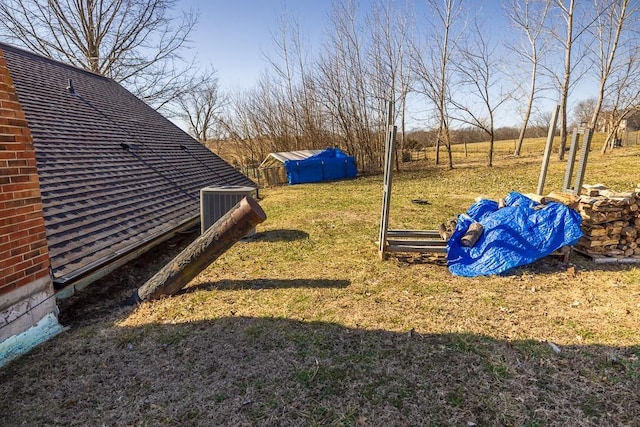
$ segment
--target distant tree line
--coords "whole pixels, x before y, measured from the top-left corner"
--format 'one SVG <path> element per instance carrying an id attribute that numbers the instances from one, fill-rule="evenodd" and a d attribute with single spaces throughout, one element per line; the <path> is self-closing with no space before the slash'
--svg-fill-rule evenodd
<path id="1" fill-rule="evenodd" d="M 375 172 L 382 168 L 385 131 L 385 102 L 393 100 L 399 152 L 419 146 L 434 146 L 436 163 L 445 163 L 453 169 L 452 144 L 488 141 L 487 164 L 493 165 L 493 141 L 507 138 L 516 140 L 514 154 L 519 156 L 524 137 L 545 135 L 551 113 L 545 110 L 550 102 L 560 105 L 560 160 L 572 125 L 595 129 L 606 129 L 608 137 L 601 149 L 604 153 L 625 120 L 631 120 L 640 105 L 640 32 L 640 2 L 629 0 L 504 0 L 501 11 L 506 23 L 496 28 L 493 8 L 484 9 L 481 1 L 457 0 L 378 1 L 364 11 L 355 0 L 333 1 L 323 42 L 315 51 L 305 44 L 304 30 L 293 17 L 283 15 L 273 31 L 274 50 L 266 54 L 267 68 L 255 86 L 233 93 L 222 93 L 214 68 L 202 70 L 185 57 L 189 36 L 196 22 L 194 12 L 175 15 L 176 0 L 80 0 L 5 0 L 0 3 L 0 36 L 37 52 L 116 79 L 152 105 L 185 121 L 194 137 L 203 142 L 213 139 L 233 146 L 241 164 L 258 163 L 270 152 L 338 146 L 356 157 L 361 170 Z M 516 128 L 504 127 L 503 118 L 515 114 L 522 120 Z M 577 99 L 577 89 L 587 84 L 594 88 L 588 99 Z"/>
<path id="2" fill-rule="evenodd" d="M 489 13 L 468 0 L 424 0 L 424 8 L 415 9 L 409 1 L 399 8 L 398 2 L 378 1 L 370 10 L 359 10 L 356 1 L 338 0 L 332 6 L 322 50 L 315 54 L 304 43 L 303 29 L 290 17 L 283 16 L 274 37 L 277 49 L 268 56 L 269 67 L 255 87 L 229 96 L 224 111 L 218 118 L 216 137 L 235 143 L 245 162 L 258 162 L 270 152 L 317 148 L 336 145 L 356 156 L 363 170 L 379 171 L 383 160 L 385 102 L 392 99 L 395 104 L 395 122 L 399 126 L 397 150 L 429 146 L 435 148 L 436 163 L 446 162 L 452 169 L 451 144 L 489 141 L 488 166 L 493 164 L 493 141 L 512 138 L 516 143 L 514 155 L 519 155 L 524 137 L 546 135 L 551 113 L 543 108 L 550 100 L 560 105 L 559 144 L 558 157 L 562 159 L 569 129 L 577 124 L 597 130 L 604 115 L 610 123 L 606 130 L 612 138 L 621 124 L 640 104 L 640 79 L 635 78 L 640 64 L 639 3 L 626 0 L 595 0 L 578 4 L 575 0 L 509 0 L 502 6 L 508 25 L 498 30 L 492 28 Z M 593 87 L 592 97 L 586 100 L 575 99 L 576 88 L 587 83 Z M 499 125 L 501 117 L 514 112 L 522 118 L 518 127 Z"/>

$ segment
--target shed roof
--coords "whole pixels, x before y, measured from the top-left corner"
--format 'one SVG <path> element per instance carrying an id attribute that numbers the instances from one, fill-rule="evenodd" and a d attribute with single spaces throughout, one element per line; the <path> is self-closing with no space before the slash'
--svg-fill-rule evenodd
<path id="1" fill-rule="evenodd" d="M 288 160 L 303 160 L 320 153 L 325 150 L 299 150 L 295 151 L 283 152 L 278 152 L 270 153 L 261 164 L 259 167 L 268 167 L 272 166 L 277 163 L 283 163 Z"/>
<path id="2" fill-rule="evenodd" d="M 196 218 L 199 214 L 199 189 L 213 185 L 238 185 L 256 187 L 253 182 L 113 80 L 0 43 L 21 104 L 33 136 L 40 182 L 49 250 L 54 278 L 58 281 L 69 280 L 159 237 Z"/>

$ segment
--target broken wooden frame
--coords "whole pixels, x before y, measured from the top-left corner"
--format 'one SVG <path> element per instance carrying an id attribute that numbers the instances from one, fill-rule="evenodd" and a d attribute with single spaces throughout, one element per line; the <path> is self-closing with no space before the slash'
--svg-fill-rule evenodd
<path id="1" fill-rule="evenodd" d="M 393 100 L 387 103 L 387 127 L 385 147 L 383 191 L 382 209 L 378 244 L 379 242 L 379 256 L 381 260 L 385 260 L 388 252 L 433 253 L 446 253 L 447 241 L 442 238 L 437 230 L 388 230 L 392 186 L 393 168 L 395 156 L 395 142 L 397 127 L 393 124 L 394 108 Z"/>

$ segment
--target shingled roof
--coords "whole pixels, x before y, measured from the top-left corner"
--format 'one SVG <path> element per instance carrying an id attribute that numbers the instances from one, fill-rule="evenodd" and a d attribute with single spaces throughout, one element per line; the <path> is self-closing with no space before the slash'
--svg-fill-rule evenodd
<path id="1" fill-rule="evenodd" d="M 72 280 L 192 221 L 199 216 L 199 189 L 215 185 L 235 185 L 256 187 L 254 183 L 113 80 L 0 43 L 33 137 L 41 189 L 48 243 L 55 282 L 62 283 Z"/>

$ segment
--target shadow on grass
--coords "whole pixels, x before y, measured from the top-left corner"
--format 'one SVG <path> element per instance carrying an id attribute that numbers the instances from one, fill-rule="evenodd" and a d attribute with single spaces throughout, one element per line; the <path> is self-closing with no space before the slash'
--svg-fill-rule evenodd
<path id="1" fill-rule="evenodd" d="M 513 276 L 519 276 L 524 273 L 531 274 L 547 274 L 566 273 L 571 275 L 580 274 L 580 271 L 590 271 L 613 272 L 629 270 L 631 268 L 640 268 L 640 259 L 635 263 L 597 263 L 583 255 L 573 252 L 567 264 L 559 256 L 551 255 L 544 257 L 526 265 L 515 267 L 499 275 L 504 277 Z M 416 265 L 427 264 L 447 267 L 447 260 L 444 254 L 437 255 L 421 254 L 393 254 L 389 257 L 395 259 L 398 263 L 410 265 Z"/>
<path id="2" fill-rule="evenodd" d="M 640 347 L 610 347 L 595 345 L 559 347 L 560 353 L 547 343 L 532 340 L 506 341 L 480 335 L 460 333 L 430 334 L 349 328 L 334 323 L 306 322 L 277 318 L 228 317 L 212 320 L 167 324 L 149 324 L 138 327 L 73 328 L 0 370 L 0 407 L 4 425 L 150 425 L 162 426 L 257 425 L 369 425 L 373 426 L 418 425 L 635 425 L 640 417 Z"/>
<path id="3" fill-rule="evenodd" d="M 281 229 L 273 230 L 261 232 L 256 233 L 252 238 L 252 240 L 271 242 L 293 241 L 298 240 L 305 240 L 309 238 L 309 234 L 303 231 L 297 230 Z"/>
<path id="4" fill-rule="evenodd" d="M 267 289 L 313 288 L 345 288 L 350 285 L 350 281 L 346 280 L 314 279 L 254 279 L 250 280 L 223 280 L 215 282 L 207 282 L 186 288 L 178 293 L 186 294 L 204 290 L 237 290 L 252 289 L 256 290 Z"/>

